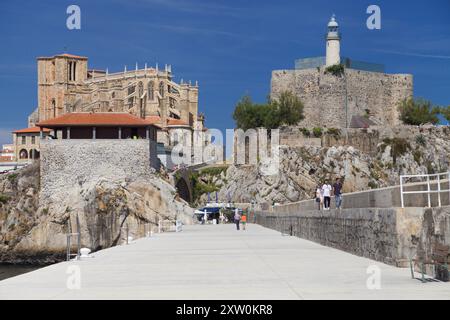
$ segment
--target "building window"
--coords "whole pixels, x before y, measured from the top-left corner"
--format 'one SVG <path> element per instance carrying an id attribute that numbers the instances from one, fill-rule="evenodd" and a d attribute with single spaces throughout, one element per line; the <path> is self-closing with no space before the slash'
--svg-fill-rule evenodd
<path id="1" fill-rule="evenodd" d="M 128 107 L 131 108 L 133 107 L 134 103 L 134 97 L 130 97 L 128 100 Z"/>
<path id="2" fill-rule="evenodd" d="M 33 145 L 36 144 L 36 138 L 37 137 L 33 136 L 32 136 L 31 140 L 32 138 L 32 143 Z"/>
<path id="3" fill-rule="evenodd" d="M 72 81 L 72 71 L 71 73 L 72 67 L 72 63 L 70 60 L 68 63 L 68 80 L 71 81 Z"/>
<path id="4" fill-rule="evenodd" d="M 69 81 L 75 81 L 76 79 L 76 62 L 74 61 L 69 61 L 68 64 L 68 75 Z"/>
<path id="5" fill-rule="evenodd" d="M 134 93 L 135 91 L 135 86 L 130 86 L 128 89 L 128 95 L 130 95 Z"/>
<path id="6" fill-rule="evenodd" d="M 162 82 L 160 82 L 159 87 L 159 94 L 162 96 L 160 97 L 164 97 L 164 83 Z"/>
<path id="7" fill-rule="evenodd" d="M 56 115 L 56 103 L 55 99 L 52 99 L 51 103 L 52 105 L 53 116 L 55 119 Z"/>
<path id="8" fill-rule="evenodd" d="M 21 139 L 22 140 L 21 144 L 24 144 L 22 145 L 26 144 L 26 136 L 22 136 Z"/>
<path id="9" fill-rule="evenodd" d="M 154 100 L 154 82 L 152 81 L 151 80 L 148 84 L 148 94 L 149 100 Z"/>

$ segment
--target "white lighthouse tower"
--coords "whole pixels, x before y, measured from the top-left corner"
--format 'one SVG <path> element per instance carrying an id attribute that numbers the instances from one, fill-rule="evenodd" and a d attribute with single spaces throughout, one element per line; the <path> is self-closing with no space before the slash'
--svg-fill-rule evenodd
<path id="1" fill-rule="evenodd" d="M 327 40 L 326 49 L 326 67 L 333 65 L 340 64 L 340 39 L 341 41 L 339 30 L 339 26 L 335 18 L 334 13 L 328 24 L 328 31 L 326 39 Z"/>

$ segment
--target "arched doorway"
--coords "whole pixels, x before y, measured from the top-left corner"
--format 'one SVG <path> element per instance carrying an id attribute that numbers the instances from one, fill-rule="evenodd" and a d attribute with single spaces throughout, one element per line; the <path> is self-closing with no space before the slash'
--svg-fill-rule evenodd
<path id="1" fill-rule="evenodd" d="M 189 203 L 192 202 L 191 194 L 190 189 L 186 181 L 182 176 L 177 182 L 176 184 L 176 188 L 180 197 Z"/>
<path id="2" fill-rule="evenodd" d="M 20 149 L 19 155 L 19 159 L 28 159 L 28 151 L 26 149 L 22 149 L 21 151 Z"/>
<path id="3" fill-rule="evenodd" d="M 29 153 L 30 159 L 39 159 L 40 157 L 40 152 L 35 149 L 31 149 Z"/>

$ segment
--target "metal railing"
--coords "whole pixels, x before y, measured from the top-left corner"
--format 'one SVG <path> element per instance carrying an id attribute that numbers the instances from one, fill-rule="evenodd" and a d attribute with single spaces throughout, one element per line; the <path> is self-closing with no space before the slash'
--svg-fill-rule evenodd
<path id="1" fill-rule="evenodd" d="M 429 174 L 407 175 L 400 175 L 400 188 L 401 206 L 403 209 L 405 205 L 404 200 L 404 195 L 415 194 L 427 194 L 428 207 L 431 207 L 431 194 L 437 194 L 438 203 L 438 207 L 441 207 L 442 203 L 441 198 L 441 193 L 448 192 L 449 194 L 449 202 L 450 200 L 450 171 L 442 173 L 434 174 Z M 423 185 L 426 184 L 428 189 L 424 190 L 412 190 L 406 191 L 404 190 L 407 185 L 411 187 L 416 186 L 421 186 Z M 426 178 L 426 181 L 422 181 L 414 183 L 405 183 L 407 179 L 413 179 L 415 178 Z M 445 183 L 448 182 L 448 189 L 441 189 L 441 183 Z M 437 187 L 434 191 L 431 188 L 431 184 L 433 184 L 436 183 Z M 446 177 L 443 179 L 440 177 Z"/>
<path id="2" fill-rule="evenodd" d="M 158 222 L 158 233 L 165 232 L 181 232 L 182 230 L 182 222 L 179 220 L 174 221 L 174 220 L 165 219 L 160 219 Z"/>
<path id="3" fill-rule="evenodd" d="M 77 231 L 76 233 L 72 232 L 72 227 L 69 219 L 69 232 L 66 236 L 67 243 L 66 244 L 66 261 L 70 261 L 71 257 L 75 257 L 76 260 L 80 259 L 81 253 L 80 255 L 81 243 L 81 236 L 79 218 L 77 214 L 76 217 L 76 223 Z M 76 237 L 77 250 L 76 254 L 71 252 L 72 247 L 72 237 Z"/>

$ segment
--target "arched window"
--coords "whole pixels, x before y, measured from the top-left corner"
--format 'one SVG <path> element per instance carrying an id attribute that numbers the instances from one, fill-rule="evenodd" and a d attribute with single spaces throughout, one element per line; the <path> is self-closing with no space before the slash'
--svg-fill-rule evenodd
<path id="1" fill-rule="evenodd" d="M 28 151 L 26 149 L 22 149 L 19 153 L 19 158 L 22 159 L 28 159 Z"/>
<path id="2" fill-rule="evenodd" d="M 148 84 L 148 94 L 149 100 L 153 101 L 154 99 L 154 82 L 152 81 L 151 80 Z"/>
<path id="3" fill-rule="evenodd" d="M 159 92 L 162 98 L 163 96 L 164 98 L 164 83 L 162 82 L 160 82 L 159 87 Z"/>
<path id="4" fill-rule="evenodd" d="M 56 115 L 56 103 L 55 99 L 52 99 L 51 103 L 52 105 L 53 116 L 55 119 Z"/>

